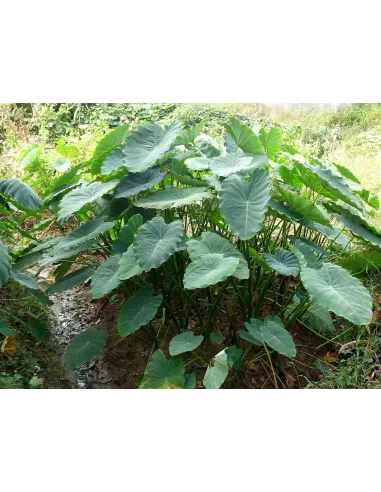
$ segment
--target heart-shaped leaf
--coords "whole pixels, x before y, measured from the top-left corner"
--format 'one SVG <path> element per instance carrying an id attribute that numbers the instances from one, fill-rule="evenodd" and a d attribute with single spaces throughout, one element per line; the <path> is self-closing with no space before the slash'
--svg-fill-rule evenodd
<path id="1" fill-rule="evenodd" d="M 277 154 L 281 151 L 282 147 L 282 134 L 280 128 L 272 128 L 268 133 L 263 127 L 259 133 L 259 138 L 269 159 L 273 160 Z"/>
<path id="2" fill-rule="evenodd" d="M 203 382 L 205 389 L 218 389 L 222 386 L 228 376 L 229 370 L 228 357 L 225 350 L 215 356 L 213 360 L 211 365 L 208 366 Z"/>
<path id="3" fill-rule="evenodd" d="M 164 298 L 160 295 L 152 297 L 153 291 L 153 287 L 149 285 L 139 290 L 135 295 L 124 302 L 119 313 L 118 330 L 120 336 L 125 337 L 130 335 L 136 332 L 143 326 L 147 325 L 155 316 Z"/>
<path id="4" fill-rule="evenodd" d="M 193 158 L 190 158 L 185 160 L 185 164 L 187 168 L 191 171 L 204 171 L 209 169 L 209 165 L 210 161 L 211 160 L 206 157 L 197 157 Z"/>
<path id="5" fill-rule="evenodd" d="M 129 124 L 125 124 L 113 130 L 106 134 L 103 138 L 98 144 L 93 154 L 91 161 L 91 171 L 94 176 L 100 173 L 102 164 L 108 155 L 123 144 L 130 132 L 130 128 Z"/>
<path id="6" fill-rule="evenodd" d="M 182 221 L 175 221 L 167 225 L 161 217 L 157 217 L 152 220 L 144 224 L 139 230 L 134 243 L 135 249 L 135 254 L 139 265 L 144 271 L 148 271 L 153 268 L 157 268 L 176 252 L 182 249 L 182 242 L 184 238 L 184 231 Z"/>
<path id="7" fill-rule="evenodd" d="M 73 214 L 79 211 L 86 205 L 94 202 L 113 189 L 119 182 L 117 179 L 106 183 L 98 182 L 94 182 L 84 187 L 75 190 L 65 195 L 59 204 L 58 217 L 58 222 L 62 224 Z"/>
<path id="8" fill-rule="evenodd" d="M 132 245 L 128 248 L 127 252 L 122 255 L 119 265 L 119 276 L 120 280 L 126 280 L 135 276 L 141 275 L 143 273 L 143 269 L 139 266 L 138 262 L 134 253 L 134 246 Z"/>
<path id="9" fill-rule="evenodd" d="M 159 158 L 161 158 L 171 147 L 174 143 L 178 134 L 180 133 L 180 124 L 176 121 L 167 128 L 163 129 L 158 125 L 154 123 L 150 123 L 140 126 L 133 132 L 129 136 L 123 149 L 124 164 L 127 169 L 132 172 L 142 172 L 154 166 Z"/>
<path id="10" fill-rule="evenodd" d="M 247 331 L 242 330 L 238 331 L 239 334 L 242 339 L 257 346 L 263 346 L 263 340 L 261 332 L 261 328 L 264 322 L 254 318 L 249 321 L 251 322 L 246 322 L 245 325 Z"/>
<path id="11" fill-rule="evenodd" d="M 70 233 L 62 237 L 54 248 L 55 252 L 64 249 L 75 248 L 76 246 L 88 241 L 94 238 L 100 234 L 108 230 L 114 226 L 114 222 L 104 222 L 104 218 L 100 217 L 95 219 L 87 221 Z"/>
<path id="12" fill-rule="evenodd" d="M 238 148 L 239 148 L 244 152 L 250 154 L 256 155 L 265 153 L 264 147 L 258 137 L 248 126 L 242 123 L 236 118 L 232 117 L 229 121 L 229 125 L 226 125 L 226 129 L 228 133 Z"/>
<path id="13" fill-rule="evenodd" d="M 245 279 L 249 278 L 249 271 L 247 262 L 241 252 L 236 248 L 232 242 L 215 233 L 209 232 L 203 232 L 201 237 L 189 240 L 187 243 L 187 250 L 192 261 L 196 260 L 200 257 L 206 254 L 211 254 L 215 253 L 220 254 L 227 258 L 239 258 L 239 264 L 233 276 L 240 279 Z"/>
<path id="14" fill-rule="evenodd" d="M 171 356 L 175 356 L 179 355 L 183 353 L 190 352 L 194 350 L 201 345 L 204 338 L 203 336 L 195 336 L 193 332 L 189 331 L 186 331 L 174 337 L 171 341 L 169 347 L 169 352 Z"/>
<path id="15" fill-rule="evenodd" d="M 351 276 L 345 269 L 333 264 L 325 263 L 320 270 L 308 268 L 302 268 L 301 273 L 301 278 L 304 286 L 313 300 L 327 310 L 334 312 L 337 316 L 341 316 L 358 325 L 368 325 L 372 319 L 372 300 L 369 291 L 363 286 L 359 280 Z"/>
<path id="16" fill-rule="evenodd" d="M 74 271 L 58 280 L 51 286 L 46 290 L 46 294 L 55 294 L 63 292 L 74 288 L 86 282 L 93 274 L 95 268 L 91 266 L 87 266 L 85 267 Z"/>
<path id="17" fill-rule="evenodd" d="M 239 262 L 238 258 L 231 257 L 227 258 L 220 254 L 206 254 L 191 263 L 187 268 L 184 277 L 184 285 L 185 289 L 192 290 L 200 288 L 204 288 L 210 285 L 214 285 L 225 280 L 230 276 L 234 274 L 237 269 Z"/>
<path id="18" fill-rule="evenodd" d="M 277 272 L 284 276 L 297 276 L 299 272 L 299 262 L 297 257 L 292 253 L 282 248 L 277 248 L 274 255 L 269 254 L 265 253 L 263 256 L 268 266 Z"/>
<path id="19" fill-rule="evenodd" d="M 183 389 L 185 384 L 184 368 L 180 358 L 178 357 L 167 359 L 161 350 L 157 350 L 153 355 L 147 367 L 140 387 L 143 389 Z"/>
<path id="20" fill-rule="evenodd" d="M 3 194 L 12 198 L 21 205 L 21 206 L 31 210 L 37 210 L 41 208 L 43 204 L 43 202 L 34 190 L 26 184 L 14 178 L 9 178 L 7 179 L 0 180 L 0 194 Z"/>
<path id="21" fill-rule="evenodd" d="M 197 202 L 201 202 L 205 199 L 214 197 L 211 193 L 207 192 L 207 188 L 197 187 L 179 188 L 169 187 L 164 190 L 156 191 L 149 194 L 137 200 L 134 204 L 138 207 L 147 208 L 153 208 L 163 210 L 171 208 L 181 207 Z"/>
<path id="22" fill-rule="evenodd" d="M 210 160 L 210 169 L 213 174 L 224 177 L 240 172 L 244 172 L 248 173 L 258 168 L 265 167 L 268 165 L 268 160 L 265 154 L 253 156 L 242 154 L 226 154 L 228 155 L 223 155 Z"/>
<path id="23" fill-rule="evenodd" d="M 254 235 L 262 229 L 265 216 L 270 198 L 270 178 L 266 171 L 260 169 L 255 171 L 247 181 L 236 175 L 232 175 L 225 179 L 222 185 L 222 189 L 220 197 L 220 207 L 222 215 L 226 220 L 234 234 L 237 234 L 240 239 L 245 240 L 251 239 Z"/>
<path id="24" fill-rule="evenodd" d="M 143 217 L 139 214 L 132 216 L 128 221 L 126 225 L 121 229 L 118 236 L 113 244 L 112 250 L 112 254 L 118 254 L 125 253 L 128 249 L 133 243 L 136 235 L 139 229 L 143 224 Z"/>
<path id="25" fill-rule="evenodd" d="M 220 146 L 217 141 L 209 136 L 203 134 L 198 136 L 195 140 L 195 144 L 198 149 L 203 153 L 206 158 L 212 158 L 220 155 L 222 150 Z"/>
<path id="26" fill-rule="evenodd" d="M 64 368 L 67 370 L 73 370 L 90 361 L 101 353 L 107 343 L 108 335 L 105 331 L 99 330 L 94 326 L 92 326 L 75 337 L 73 339 L 69 344 L 64 355 Z"/>
<path id="27" fill-rule="evenodd" d="M 280 318 L 275 316 L 267 315 L 263 323 L 260 327 L 260 329 L 263 341 L 271 348 L 277 352 L 288 357 L 296 357 L 296 349 L 295 344 L 291 335 L 285 328 Z"/>
<path id="28" fill-rule="evenodd" d="M 133 173 L 129 174 L 122 179 L 120 183 L 115 190 L 115 198 L 128 197 L 138 194 L 140 192 L 151 188 L 162 181 L 167 175 L 167 172 L 161 173 L 159 168 L 152 168 L 140 173 Z"/>
<path id="29" fill-rule="evenodd" d="M 121 282 L 118 275 L 119 267 L 119 263 L 122 255 L 115 255 L 109 257 L 104 263 L 99 266 L 91 278 L 91 295 L 92 299 L 99 299 L 108 294 L 118 287 Z"/>

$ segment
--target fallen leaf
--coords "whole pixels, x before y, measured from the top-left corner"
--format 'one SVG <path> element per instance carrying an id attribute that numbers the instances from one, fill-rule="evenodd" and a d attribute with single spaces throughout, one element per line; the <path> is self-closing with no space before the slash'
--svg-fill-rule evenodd
<path id="1" fill-rule="evenodd" d="M 328 352 L 323 358 L 326 363 L 331 364 L 336 362 L 339 357 L 339 353 L 332 353 Z"/>
<path id="2" fill-rule="evenodd" d="M 290 388 L 294 388 L 295 386 L 295 382 L 296 382 L 295 378 L 291 375 L 287 373 L 285 377 L 286 383 L 289 389 Z"/>
<path id="3" fill-rule="evenodd" d="M 6 337 L 3 342 L 1 348 L 1 352 L 7 355 L 12 357 L 13 356 L 17 353 L 17 337 Z"/>

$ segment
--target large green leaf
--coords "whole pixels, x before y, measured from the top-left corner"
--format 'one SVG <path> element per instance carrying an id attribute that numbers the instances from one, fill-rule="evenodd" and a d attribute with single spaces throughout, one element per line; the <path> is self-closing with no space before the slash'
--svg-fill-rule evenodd
<path id="1" fill-rule="evenodd" d="M 357 177 L 346 167 L 342 165 L 336 164 L 333 165 L 338 169 L 342 176 L 348 179 L 353 181 L 358 184 L 362 184 L 361 183 Z"/>
<path id="2" fill-rule="evenodd" d="M 124 302 L 119 313 L 118 330 L 120 336 L 125 337 L 130 335 L 136 332 L 143 326 L 147 325 L 155 316 L 164 298 L 160 295 L 152 297 L 153 291 L 153 287 L 149 285 L 140 289 L 135 295 Z"/>
<path id="3" fill-rule="evenodd" d="M 163 210 L 171 208 L 181 207 L 196 202 L 201 202 L 205 199 L 214 197 L 211 193 L 207 192 L 207 188 L 195 187 L 183 188 L 169 187 L 164 190 L 156 191 L 149 194 L 137 200 L 134 204 L 138 207 L 147 208 L 153 208 Z"/>
<path id="4" fill-rule="evenodd" d="M 67 370 L 73 370 L 90 361 L 101 353 L 107 343 L 108 335 L 105 331 L 99 330 L 94 325 L 79 334 L 70 342 L 65 352 L 64 359 L 64 368 Z"/>
<path id="5" fill-rule="evenodd" d="M 58 280 L 51 286 L 45 292 L 50 295 L 60 293 L 72 289 L 77 286 L 82 284 L 88 280 L 94 273 L 95 267 L 91 266 L 87 266 L 77 270 L 76 270 Z"/>
<path id="6" fill-rule="evenodd" d="M 37 290 L 39 288 L 37 279 L 29 274 L 25 273 L 15 270 L 12 269 L 10 273 L 11 273 L 12 278 L 21 285 L 25 286 L 31 289 Z"/>
<path id="7" fill-rule="evenodd" d="M 240 279 L 245 279 L 249 278 L 249 271 L 247 262 L 241 252 L 236 248 L 232 242 L 222 237 L 216 233 L 208 232 L 203 232 L 200 237 L 192 239 L 187 242 L 187 250 L 192 261 L 196 260 L 203 255 L 216 253 L 221 254 L 226 258 L 238 258 L 239 262 L 238 266 L 233 276 Z"/>
<path id="8" fill-rule="evenodd" d="M 45 293 L 39 290 L 32 289 L 28 289 L 28 292 L 38 300 L 38 302 L 45 306 L 52 306 L 54 303 Z"/>
<path id="9" fill-rule="evenodd" d="M 350 230 L 354 236 L 364 241 L 377 249 L 381 249 L 381 233 L 358 215 L 353 214 L 348 210 L 341 208 L 341 214 L 335 214 L 336 219 L 338 220 Z"/>
<path id="10" fill-rule="evenodd" d="M 34 190 L 26 184 L 14 178 L 10 178 L 6 179 L 0 180 L 0 193 L 10 197 L 20 204 L 21 206 L 31 210 L 37 210 L 41 208 L 43 204 L 43 202 Z"/>
<path id="11" fill-rule="evenodd" d="M 143 389 L 184 389 L 185 379 L 184 368 L 180 358 L 178 357 L 167 359 L 161 350 L 157 350 L 153 355 L 147 367 L 140 387 Z"/>
<path id="12" fill-rule="evenodd" d="M 243 340 L 247 341 L 252 344 L 258 346 L 263 346 L 263 340 L 261 332 L 261 328 L 264 322 L 254 318 L 245 323 L 245 328 L 246 326 L 247 331 L 241 330 L 237 332 Z"/>
<path id="13" fill-rule="evenodd" d="M 263 341 L 271 348 L 279 353 L 288 357 L 296 357 L 296 349 L 295 344 L 291 335 L 285 328 L 280 318 L 275 316 L 267 315 L 263 323 L 260 328 L 261 333 Z"/>
<path id="14" fill-rule="evenodd" d="M 137 232 L 143 223 L 143 219 L 141 215 L 138 214 L 133 216 L 129 219 L 127 224 L 121 229 L 118 236 L 113 244 L 112 250 L 112 254 L 118 254 L 125 253 L 128 249 L 133 243 Z"/>
<path id="15" fill-rule="evenodd" d="M 300 172 L 300 176 L 304 183 L 315 191 L 322 194 L 322 191 L 326 191 L 338 198 L 364 212 L 365 208 L 363 204 L 356 194 L 352 191 L 343 177 L 338 174 L 333 172 L 328 168 L 324 168 L 320 166 L 315 166 L 307 164 L 302 164 L 295 162 L 295 165 Z M 313 179 L 309 179 L 310 175 L 303 170 L 303 166 L 316 176 L 318 177 L 318 182 Z"/>
<path id="16" fill-rule="evenodd" d="M 187 168 L 191 171 L 204 171 L 209 169 L 210 159 L 206 157 L 193 157 L 195 158 L 190 158 L 185 160 L 185 164 Z"/>
<path id="17" fill-rule="evenodd" d="M 290 191 L 287 190 L 282 187 L 277 188 L 283 199 L 291 210 L 292 211 L 299 215 L 304 219 L 309 219 L 315 222 L 317 222 L 328 227 L 332 226 L 331 225 L 328 215 L 317 205 L 313 202 L 303 195 L 296 195 Z"/>
<path id="18" fill-rule="evenodd" d="M 332 336 L 335 332 L 335 327 L 332 320 L 331 315 L 328 311 L 314 301 L 308 308 L 298 319 L 307 327 L 314 332 L 320 334 L 324 336 Z M 288 318 L 293 314 L 300 304 L 300 300 L 297 295 L 294 295 L 292 302 L 286 309 L 285 313 Z"/>
<path id="19" fill-rule="evenodd" d="M 64 196 L 59 205 L 58 218 L 58 222 L 62 224 L 73 214 L 79 211 L 86 205 L 94 202 L 116 187 L 119 182 L 117 179 L 106 183 L 98 182 L 94 182 L 89 185 L 73 191 Z"/>
<path id="20" fill-rule="evenodd" d="M 122 255 L 115 255 L 109 257 L 104 263 L 100 265 L 92 276 L 91 281 L 91 295 L 93 299 L 98 299 L 108 294 L 118 287 L 121 283 L 118 275 L 119 263 Z"/>
<path id="21" fill-rule="evenodd" d="M 91 170 L 92 174 L 99 174 L 101 171 L 101 166 L 107 156 L 117 148 L 121 146 L 125 141 L 130 132 L 130 128 L 129 124 L 125 124 L 113 130 L 107 134 L 103 138 L 98 144 L 93 154 L 91 161 Z"/>
<path id="22" fill-rule="evenodd" d="M 330 313 L 320 305 L 314 302 L 301 317 L 301 321 L 305 324 L 312 330 L 324 336 L 332 336 L 335 332 L 335 327 L 332 320 Z"/>
<path id="23" fill-rule="evenodd" d="M 9 277 L 9 275 L 11 268 L 11 258 L 8 253 L 8 250 L 0 240 L 0 287 L 6 283 Z"/>
<path id="24" fill-rule="evenodd" d="M 6 337 L 11 337 L 15 336 L 15 334 L 5 323 L 0 320 L 0 334 Z"/>
<path id="25" fill-rule="evenodd" d="M 240 172 L 244 172 L 248 173 L 254 169 L 266 167 L 268 164 L 268 160 L 265 154 L 253 156 L 242 154 L 226 154 L 210 160 L 209 166 L 212 173 L 218 176 L 225 177 Z"/>
<path id="26" fill-rule="evenodd" d="M 121 167 L 124 167 L 123 154 L 123 152 L 121 148 L 117 148 L 106 157 L 101 166 L 101 173 L 104 175 L 108 175 L 117 170 Z"/>
<path id="27" fill-rule="evenodd" d="M 288 207 L 281 202 L 278 201 L 274 199 L 270 199 L 269 203 L 269 207 L 271 210 L 271 214 L 273 215 L 275 211 L 275 215 L 287 220 L 291 219 L 291 220 L 299 222 L 303 220 L 303 216 L 293 211 Z"/>
<path id="28" fill-rule="evenodd" d="M 337 316 L 341 316 L 358 325 L 368 325 L 372 319 L 372 300 L 369 291 L 363 286 L 359 280 L 353 277 L 344 269 L 336 265 L 325 263 L 320 270 L 308 268 L 302 268 L 301 273 L 301 278 L 304 286 L 313 300 L 327 310 L 334 312 Z"/>
<path id="29" fill-rule="evenodd" d="M 161 173 L 159 168 L 152 168 L 140 173 L 133 173 L 129 174 L 122 179 L 120 183 L 115 190 L 115 198 L 127 197 L 138 194 L 140 192 L 151 188 L 162 181 L 166 176 L 167 172 Z"/>
<path id="30" fill-rule="evenodd" d="M 232 138 L 234 142 L 243 152 L 255 155 L 261 154 L 265 153 L 264 147 L 258 137 L 248 126 L 242 123 L 236 118 L 232 117 L 229 121 L 229 125 L 226 125 L 226 129 L 228 133 Z"/>
<path id="31" fill-rule="evenodd" d="M 184 237 L 184 231 L 182 221 L 174 221 L 167 225 L 162 217 L 157 217 L 152 220 L 144 224 L 139 230 L 134 243 L 136 257 L 140 266 L 144 271 L 148 271 L 153 268 L 157 268 L 176 252 L 182 249 L 182 244 Z"/>
<path id="32" fill-rule="evenodd" d="M 213 360 L 211 365 L 208 366 L 203 382 L 204 387 L 207 389 L 220 389 L 227 377 L 229 372 L 228 356 L 224 350 L 215 356 Z"/>
<path id="33" fill-rule="evenodd" d="M 57 251 L 63 248 L 64 249 L 74 248 L 75 247 L 94 238 L 100 234 L 108 230 L 114 226 L 114 222 L 104 222 L 104 217 L 100 217 L 86 222 L 67 235 L 62 237 L 54 248 Z"/>
<path id="34" fill-rule="evenodd" d="M 176 356 L 187 352 L 191 352 L 200 346 L 204 338 L 203 336 L 195 336 L 192 331 L 186 331 L 172 338 L 169 345 L 169 352 L 171 356 Z"/>
<path id="35" fill-rule="evenodd" d="M 143 273 L 143 269 L 139 266 L 134 250 L 134 246 L 130 245 L 127 251 L 122 256 L 119 265 L 119 276 L 120 280 L 126 280 L 135 276 L 137 276 Z"/>
<path id="36" fill-rule="evenodd" d="M 282 147 L 282 134 L 280 128 L 272 128 L 268 133 L 263 127 L 259 133 L 259 138 L 269 159 L 273 160 L 277 154 L 281 151 Z"/>
<path id="37" fill-rule="evenodd" d="M 36 339 L 37 341 L 41 341 L 45 339 L 47 333 L 47 329 L 45 323 L 42 321 L 38 319 L 32 319 L 28 321 L 28 327 L 30 331 Z"/>
<path id="38" fill-rule="evenodd" d="M 180 124 L 176 121 L 167 128 L 163 129 L 158 125 L 154 123 L 149 123 L 138 128 L 128 136 L 123 152 L 124 156 L 124 164 L 127 169 L 132 172 L 142 172 L 154 166 L 159 158 L 161 158 L 173 145 L 180 130 Z"/>
<path id="39" fill-rule="evenodd" d="M 347 256 L 338 259 L 338 264 L 348 270 L 354 275 L 365 276 L 372 272 L 378 271 L 379 273 L 381 270 L 381 253 L 376 251 L 364 251 L 360 252 L 357 252 Z"/>
<path id="40" fill-rule="evenodd" d="M 237 269 L 239 262 L 239 258 L 230 257 L 226 258 L 223 254 L 217 254 L 207 254 L 192 262 L 187 268 L 184 277 L 184 285 L 185 289 L 192 290 L 200 288 L 204 288 L 210 285 L 214 285 L 225 280 L 230 276 L 234 274 Z"/>
<path id="41" fill-rule="evenodd" d="M 222 189 L 220 199 L 220 206 L 221 212 L 234 234 L 237 234 L 240 239 L 245 240 L 250 239 L 258 232 L 262 229 L 265 216 L 270 198 L 270 177 L 266 171 L 260 169 L 255 171 L 247 181 L 236 175 L 232 175 L 225 179 L 222 185 Z"/>
<path id="42" fill-rule="evenodd" d="M 207 182 L 201 179 L 195 177 L 191 174 L 186 166 L 182 160 L 173 159 L 172 166 L 171 170 L 173 175 L 176 177 L 177 182 L 188 186 L 203 187 L 207 187 Z"/>
<path id="43" fill-rule="evenodd" d="M 203 134 L 197 137 L 194 142 L 196 146 L 202 153 L 205 157 L 210 158 L 216 157 L 220 155 L 222 149 L 218 142 L 214 139 L 209 136 Z"/>
<path id="44" fill-rule="evenodd" d="M 75 257 L 80 253 L 87 250 L 92 246 L 92 242 L 85 242 L 73 248 L 66 249 L 62 248 L 58 250 L 53 249 L 49 250 L 42 255 L 41 259 L 33 263 L 31 263 L 33 259 L 34 255 L 38 253 L 33 253 L 22 258 L 20 264 L 14 266 L 19 270 L 27 268 L 26 265 L 38 263 L 41 267 L 45 267 L 49 265 L 59 263 L 63 260 Z M 30 262 L 26 261 L 30 259 Z"/>
<path id="45" fill-rule="evenodd" d="M 266 253 L 263 255 L 268 266 L 279 273 L 284 276 L 297 276 L 299 272 L 299 262 L 296 256 L 291 252 L 281 248 L 277 248 L 274 255 L 268 254 Z"/>

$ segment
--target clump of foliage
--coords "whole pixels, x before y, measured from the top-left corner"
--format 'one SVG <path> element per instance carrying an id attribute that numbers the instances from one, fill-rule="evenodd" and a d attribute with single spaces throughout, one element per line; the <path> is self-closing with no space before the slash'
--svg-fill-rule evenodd
<path id="1" fill-rule="evenodd" d="M 0 180 L 0 195 L 38 216 L 50 209 L 50 221 L 72 225 L 69 234 L 32 245 L 17 258 L 12 268 L 10 256 L 4 256 L 3 283 L 11 269 L 20 280 L 28 266 L 38 264 L 40 268 L 55 264 L 55 282 L 43 295 L 48 296 L 90 281 L 93 300 L 111 296 L 116 290 L 126 296 L 119 313 L 118 332 L 121 338 L 135 336 L 151 348 L 146 370 L 140 382 L 140 388 L 194 388 L 202 373 L 203 387 L 213 389 L 233 385 L 255 360 L 267 358 L 273 373 L 274 385 L 279 384 L 275 362 L 284 357 L 296 357 L 297 347 L 290 330 L 297 321 L 322 338 L 334 337 L 335 327 L 331 312 L 355 325 L 366 326 L 372 321 L 372 297 L 360 281 L 338 263 L 346 258 L 350 260 L 353 243 L 367 245 L 364 255 L 378 253 L 381 248 L 381 233 L 367 222 L 368 208 L 379 206 L 360 185 L 356 177 L 347 168 L 313 158 L 307 159 L 282 139 L 282 132 L 278 128 L 254 130 L 234 117 L 224 125 L 223 141 L 206 135 L 202 121 L 183 130 L 177 120 L 164 128 L 152 122 L 133 129 L 127 124 L 117 127 L 99 142 L 91 159 L 63 172 L 43 196 L 44 204 L 17 180 Z M 73 369 L 97 356 L 106 347 L 108 334 L 96 327 L 91 327 L 72 340 L 66 352 L 64 366 Z"/>

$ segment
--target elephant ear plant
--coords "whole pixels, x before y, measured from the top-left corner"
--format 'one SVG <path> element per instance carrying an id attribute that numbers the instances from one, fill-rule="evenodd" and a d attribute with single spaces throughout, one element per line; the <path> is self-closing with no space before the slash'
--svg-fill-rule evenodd
<path id="1" fill-rule="evenodd" d="M 56 282 L 45 294 L 51 294 L 72 288 L 90 279 L 92 297 L 96 299 L 118 293 L 124 297 L 119 313 L 117 337 L 138 337 L 151 348 L 145 372 L 139 383 L 141 388 L 194 388 L 199 380 L 205 388 L 231 387 L 255 360 L 266 358 L 273 371 L 274 385 L 278 385 L 274 353 L 282 357 L 296 357 L 297 348 L 290 330 L 297 321 L 319 336 L 334 336 L 332 313 L 357 325 L 368 325 L 372 318 L 372 298 L 358 279 L 339 265 L 339 261 L 351 255 L 351 248 L 363 245 L 380 250 L 381 234 L 367 223 L 367 206 L 361 198 L 367 196 L 345 168 L 311 158 L 307 160 L 288 146 L 284 151 L 280 129 L 261 129 L 258 134 L 233 117 L 227 126 L 223 143 L 202 134 L 202 124 L 182 131 L 177 121 L 164 129 L 153 123 L 146 124 L 131 132 L 126 126 L 114 130 L 99 143 L 92 160 L 61 176 L 45 199 L 59 223 L 72 225 L 71 233 L 31 249 L 17 261 L 23 266 L 35 261 L 41 266 L 56 265 Z M 71 341 L 65 357 L 65 368 L 72 369 L 98 355 L 106 344 L 107 333 L 92 327 Z M 68 274 L 72 264 L 79 268 Z"/>

